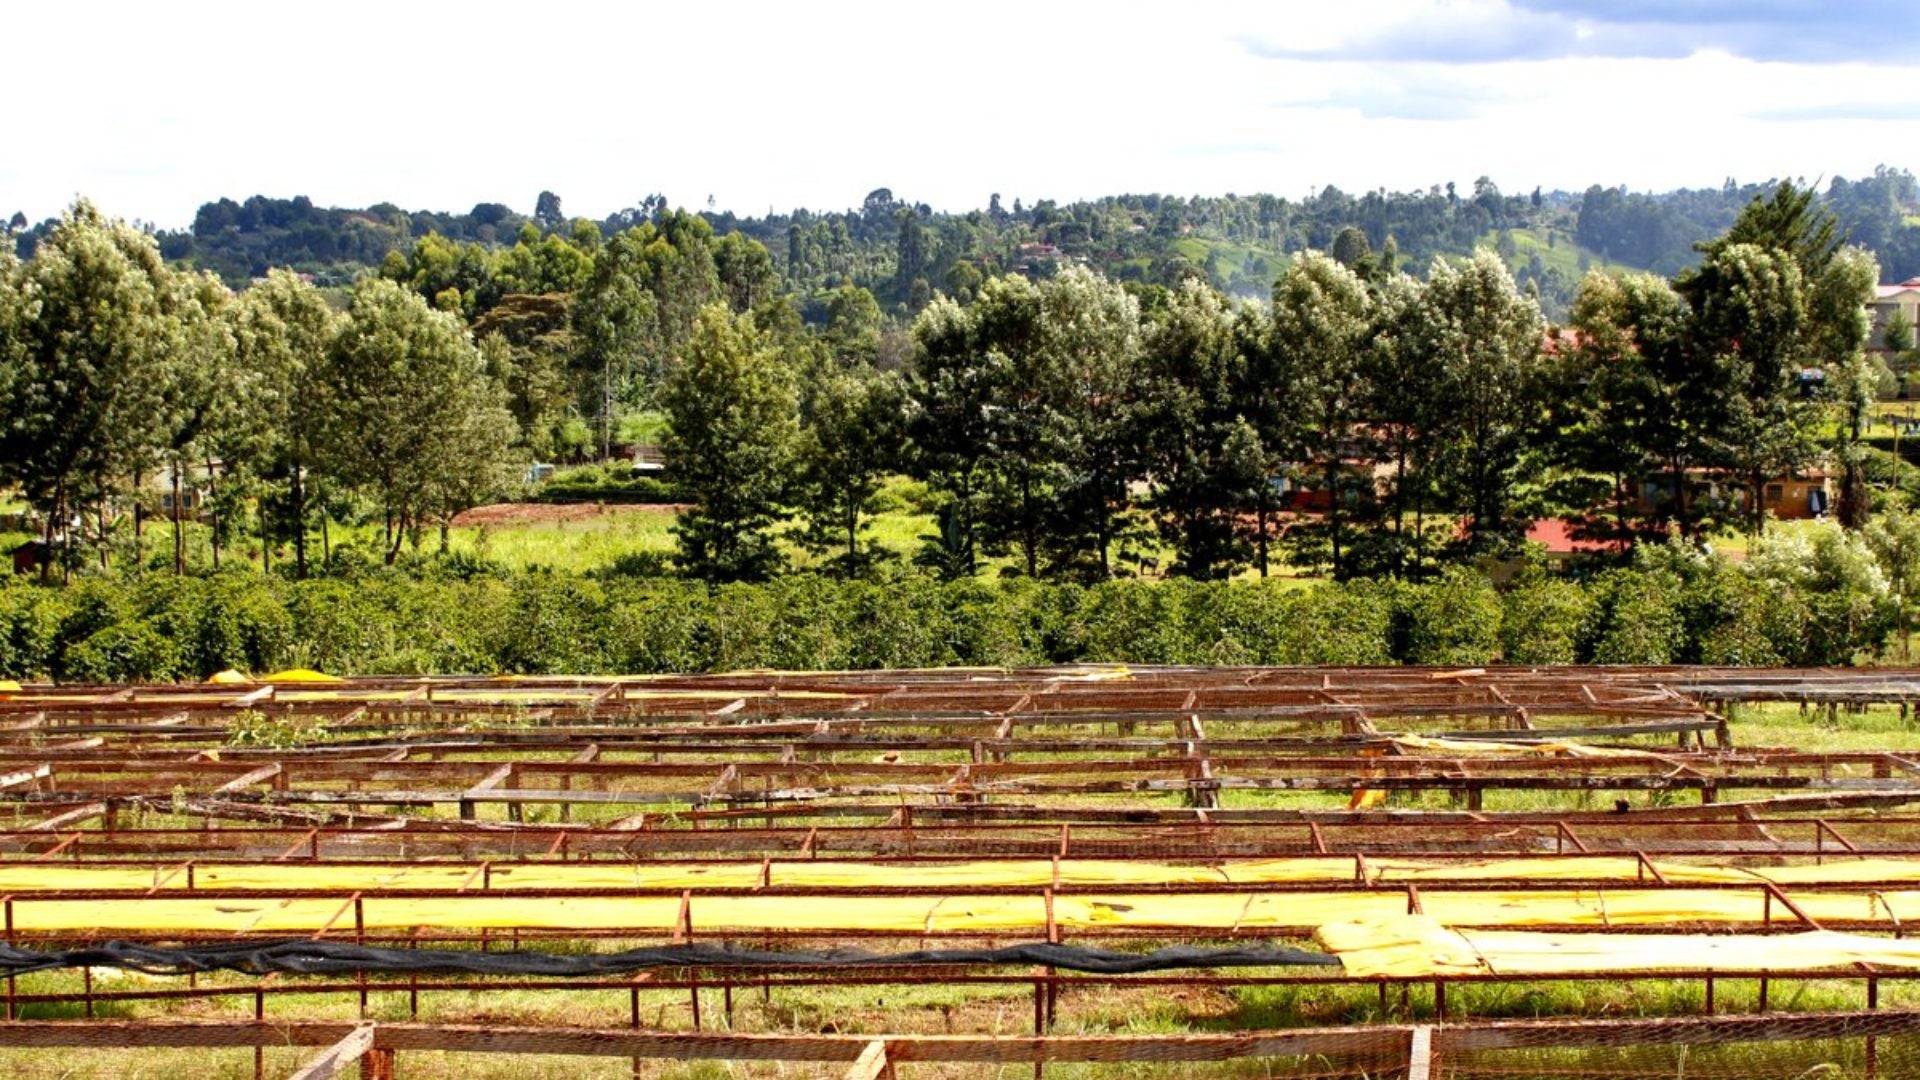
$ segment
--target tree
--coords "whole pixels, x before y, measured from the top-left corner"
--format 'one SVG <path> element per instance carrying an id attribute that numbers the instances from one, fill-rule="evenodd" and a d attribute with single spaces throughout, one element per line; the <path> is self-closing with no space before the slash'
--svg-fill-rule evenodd
<path id="1" fill-rule="evenodd" d="M 569 407 L 578 392 L 569 384 L 567 365 L 578 342 L 572 328 L 572 295 L 560 291 L 538 294 L 511 293 L 475 321 L 472 331 L 482 350 L 490 374 L 508 393 L 508 406 L 518 424 L 518 441 L 542 460 L 566 448 L 562 434 Z"/>
<path id="2" fill-rule="evenodd" d="M 917 560 L 948 577 L 969 577 L 976 571 L 979 554 L 984 478 L 993 449 L 991 417 L 1004 358 L 981 347 L 977 313 L 943 297 L 928 306 L 911 325 L 916 360 L 908 384 L 909 401 L 910 468 L 939 494 L 938 532 L 928 537 Z"/>
<path id="3" fill-rule="evenodd" d="M 1909 603 L 1916 589 L 1920 587 L 1920 516 L 1903 505 L 1891 505 L 1866 526 L 1864 537 L 1885 577 L 1894 600 L 1902 663 L 1910 661 L 1911 621 Z"/>
<path id="4" fill-rule="evenodd" d="M 712 250 L 712 230 L 703 217 L 661 206 L 653 219 L 618 233 L 600 249 L 590 277 L 577 296 L 574 311 L 582 387 L 592 393 L 587 412 L 599 421 L 603 454 L 610 456 L 616 416 L 624 406 L 647 406 L 663 379 L 669 358 L 680 355 L 704 306 L 725 297 Z M 748 295 L 758 286 L 756 273 L 748 269 L 741 280 Z"/>
<path id="5" fill-rule="evenodd" d="M 1348 226 L 1341 229 L 1335 237 L 1329 253 L 1334 261 L 1347 269 L 1362 272 L 1371 266 L 1372 248 L 1365 231 L 1353 226 Z"/>
<path id="6" fill-rule="evenodd" d="M 1164 313 L 1146 328 L 1142 361 L 1147 400 L 1143 418 L 1143 443 L 1153 484 L 1152 506 L 1161 538 L 1175 548 L 1174 573 L 1203 580 L 1229 578 L 1248 563 L 1251 551 L 1238 525 L 1238 514 L 1251 507 L 1262 480 L 1257 435 L 1237 410 L 1234 392 L 1245 364 L 1235 332 L 1234 318 L 1219 293 L 1202 283 L 1188 282 L 1170 297 Z"/>
<path id="7" fill-rule="evenodd" d="M 181 346 L 172 278 L 151 238 L 120 221 L 110 220 L 82 199 L 61 218 L 25 265 L 10 273 L 9 373 L 0 381 L 0 479 L 18 485 L 26 499 L 45 513 L 47 542 L 59 549 L 69 549 L 78 512 L 87 505 L 102 508 L 113 488 L 151 458 L 162 439 L 155 418 L 161 414 L 170 368 Z"/>
<path id="8" fill-rule="evenodd" d="M 244 441 L 236 437 L 259 416 L 254 395 L 258 385 L 235 365 L 235 315 L 231 295 L 217 278 L 205 273 L 172 275 L 162 305 L 169 313 L 175 347 L 167 365 L 157 420 L 160 425 L 159 451 L 171 473 L 175 511 L 172 515 L 175 574 L 186 572 L 181 479 L 191 462 L 205 461 L 208 485 L 214 485 L 217 460 L 230 470 L 237 463 L 223 460 Z M 215 530 L 214 563 L 218 566 L 220 529 Z M 144 472 L 148 462 L 136 464 L 136 475 Z"/>
<path id="9" fill-rule="evenodd" d="M 906 418 L 906 395 L 899 376 L 860 364 L 844 367 L 830 360 L 807 380 L 800 401 L 801 429 L 797 452 L 796 501 L 807 522 L 800 541 L 812 552 L 840 549 L 832 564 L 842 576 L 854 577 L 866 570 L 882 550 L 872 544 L 863 549 L 860 541 L 887 473 L 899 466 Z"/>
<path id="10" fill-rule="evenodd" d="M 252 401 L 260 416 L 265 476 L 283 478 L 287 486 L 286 513 L 294 544 L 296 576 L 304 580 L 308 573 L 308 474 L 325 409 L 317 376 L 327 362 L 341 321 L 318 290 L 289 271 L 276 270 L 241 296 L 236 324 L 238 368 L 246 373 L 254 389 Z"/>
<path id="11" fill-rule="evenodd" d="M 1051 373 L 1062 475 L 1058 481 L 1057 512 L 1052 528 L 1053 570 L 1078 577 L 1110 578 L 1117 547 L 1127 535 L 1131 482 L 1144 473 L 1141 423 L 1146 394 L 1141 378 L 1138 303 L 1119 285 L 1083 267 L 1073 265 L 1040 288 L 1040 315 L 1034 349 L 1053 355 L 1043 367 Z"/>
<path id="12" fill-rule="evenodd" d="M 1006 276 L 990 281 L 966 314 L 972 324 L 973 361 L 987 375 L 988 405 L 985 415 L 989 453 L 985 460 L 985 511 L 982 522 L 990 545 L 1018 547 L 1027 576 L 1037 576 L 1043 539 L 1056 506 L 1056 490 L 1061 477 L 1058 351 L 1038 347 L 1041 300 L 1039 288 L 1022 277 Z"/>
<path id="13" fill-rule="evenodd" d="M 885 320 L 876 298 L 865 288 L 850 284 L 837 287 L 826 296 L 826 324 L 822 335 L 834 356 L 847 363 L 872 363 L 878 356 Z"/>
<path id="14" fill-rule="evenodd" d="M 1693 348 L 1701 350 L 1704 360 L 1718 368 L 1721 391 L 1712 445 L 1718 462 L 1746 487 L 1745 523 L 1749 533 L 1758 534 L 1764 521 L 1763 489 L 1768 480 L 1797 471 L 1813 456 L 1817 406 L 1801 389 L 1807 300 L 1801 268 L 1786 251 L 1747 244 L 1719 245 L 1679 286 L 1692 305 Z"/>
<path id="15" fill-rule="evenodd" d="M 1630 518 L 1636 513 L 1643 477 L 1656 466 L 1665 470 L 1672 497 L 1653 511 L 1661 518 L 1678 522 L 1683 534 L 1691 533 L 1695 510 L 1688 500 L 1687 469 L 1706 461 L 1716 422 L 1718 372 L 1688 347 L 1689 311 L 1686 303 L 1663 278 L 1648 274 L 1613 275 L 1594 270 L 1583 280 L 1572 309 L 1572 343 L 1561 355 L 1557 380 L 1557 455 L 1561 463 L 1610 477 L 1615 526 L 1611 538 L 1629 542 L 1637 535 Z"/>
<path id="16" fill-rule="evenodd" d="M 1724 235 L 1701 245 L 1703 263 L 1675 281 L 1693 307 L 1699 346 L 1724 367 L 1730 392 L 1720 451 L 1724 462 L 1747 485 L 1747 529 L 1757 533 L 1764 519 L 1763 491 L 1766 481 L 1803 468 L 1815 453 L 1814 425 L 1822 412 L 1816 396 L 1841 403 L 1842 519 L 1856 528 L 1869 512 L 1859 452 L 1871 393 L 1871 375 L 1862 352 L 1869 328 L 1863 311 L 1879 274 L 1870 257 L 1843 247 L 1837 220 L 1812 190 L 1782 181 L 1768 197 L 1754 196 Z"/>
<path id="17" fill-rule="evenodd" d="M 1866 454 L 1865 436 L 1882 369 L 1865 351 L 1872 327 L 1867 311 L 1880 271 L 1872 255 L 1857 247 L 1839 248 L 1808 284 L 1809 358 L 1823 373 L 1825 391 L 1840 413 L 1837 454 L 1842 468 L 1842 480 L 1835 513 L 1842 526 L 1854 529 L 1864 527 L 1872 511 L 1872 496 L 1862 467 Z"/>
<path id="18" fill-rule="evenodd" d="M 674 524 L 680 566 L 690 575 L 712 582 L 760 580 L 774 575 L 782 561 L 771 534 L 787 487 L 797 429 L 794 387 L 786 367 L 749 319 L 735 316 L 717 303 L 699 311 L 682 359 L 671 369 L 659 397 L 669 422 L 663 448 L 680 491 L 694 504 Z"/>
<path id="19" fill-rule="evenodd" d="M 315 455 L 328 475 L 372 494 L 383 508 L 385 561 L 392 564 L 404 539 L 432 520 L 444 525 L 463 502 L 472 503 L 500 478 L 514 428 L 501 389 L 488 378 L 481 357 L 460 322 L 450 314 L 429 309 L 420 297 L 382 279 L 366 279 L 354 288 L 348 318 L 334 339 L 325 364 L 312 374 L 324 413 Z"/>
<path id="20" fill-rule="evenodd" d="M 1505 265 L 1491 252 L 1481 251 L 1460 267 L 1436 260 L 1418 306 L 1418 353 L 1442 374 L 1439 400 L 1451 418 L 1439 461 L 1441 490 L 1466 517 L 1460 544 L 1465 554 L 1505 553 L 1516 546 L 1528 523 L 1515 513 L 1516 488 L 1539 464 L 1527 455 L 1545 417 L 1541 356 L 1545 325 L 1536 303 L 1519 294 Z"/>
<path id="21" fill-rule="evenodd" d="M 712 244 L 713 265 L 720 287 L 733 311 L 737 313 L 750 311 L 775 297 L 778 286 L 778 274 L 771 255 L 763 245 L 739 232 L 731 232 Z"/>
<path id="22" fill-rule="evenodd" d="M 1915 328 L 1912 320 L 1907 317 L 1903 309 L 1896 308 L 1885 321 L 1881 330 L 1881 344 L 1888 351 L 1898 357 L 1912 350 L 1915 344 Z"/>
<path id="23" fill-rule="evenodd" d="M 544 190 L 537 196 L 534 213 L 534 220 L 546 231 L 555 231 L 567 221 L 562 211 L 562 202 L 559 196 L 550 191 Z"/>
<path id="24" fill-rule="evenodd" d="M 1364 281 L 1346 263 L 1309 251 L 1294 261 L 1273 287 L 1272 328 L 1265 342 L 1274 355 L 1270 365 L 1294 402 L 1293 421 L 1287 446 L 1296 460 L 1315 462 L 1329 501 L 1325 520 L 1331 545 L 1333 571 L 1337 577 L 1345 572 L 1342 528 L 1348 495 L 1341 482 L 1345 458 L 1358 455 L 1354 444 L 1365 392 L 1362 356 L 1372 335 L 1372 299 Z M 1371 491 L 1352 492 L 1356 498 L 1370 498 Z"/>

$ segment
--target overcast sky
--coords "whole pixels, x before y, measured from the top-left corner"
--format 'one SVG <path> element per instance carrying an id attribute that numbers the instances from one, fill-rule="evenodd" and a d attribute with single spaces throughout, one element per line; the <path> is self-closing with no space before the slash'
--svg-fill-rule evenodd
<path id="1" fill-rule="evenodd" d="M 177 228 L 211 198 L 304 194 L 321 204 L 463 210 L 485 200 L 529 212 L 540 189 L 560 193 L 568 214 L 602 216 L 657 191 L 690 208 L 714 203 L 743 213 L 851 207 L 876 186 L 945 210 L 984 206 L 989 196 L 1070 199 L 1125 192 L 1305 194 L 1323 187 L 1409 189 L 1489 175 L 1507 192 L 1622 183 L 1641 190 L 1795 177 L 1859 176 L 1881 163 L 1920 169 L 1920 12 L 1888 0 L 1390 0 L 1124 3 L 968 2 L 443 3 L 106 3 L 69 0 L 0 6 L 0 217 L 20 208 L 37 221 L 84 193 L 111 213 Z"/>

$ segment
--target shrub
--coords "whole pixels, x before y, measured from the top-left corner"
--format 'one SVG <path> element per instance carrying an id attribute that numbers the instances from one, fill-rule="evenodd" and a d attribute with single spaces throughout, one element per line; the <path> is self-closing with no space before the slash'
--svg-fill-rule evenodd
<path id="1" fill-rule="evenodd" d="M 1503 597 L 1500 634 L 1501 656 L 1506 663 L 1530 665 L 1571 663 L 1577 661 L 1581 629 L 1592 616 L 1593 601 L 1589 593 L 1573 582 L 1551 578 L 1537 570 L 1529 570 L 1518 577 Z"/>
<path id="2" fill-rule="evenodd" d="M 1685 626 L 1677 601 L 1682 584 L 1678 576 L 1666 571 L 1622 569 L 1609 570 L 1594 579 L 1592 618 L 1583 633 L 1585 658 L 1599 664 L 1632 664 L 1655 665 L 1673 663 L 1685 643 Z"/>
<path id="3" fill-rule="evenodd" d="M 1452 568 L 1435 580 L 1407 589 L 1404 616 L 1407 623 L 1405 660 L 1412 663 L 1454 666 L 1482 664 L 1492 661 L 1500 650 L 1502 608 L 1499 596 L 1486 576 L 1463 568 Z"/>

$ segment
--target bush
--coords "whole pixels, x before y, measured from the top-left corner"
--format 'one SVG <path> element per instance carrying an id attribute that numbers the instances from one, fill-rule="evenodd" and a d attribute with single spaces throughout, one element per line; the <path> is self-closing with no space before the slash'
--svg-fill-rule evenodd
<path id="1" fill-rule="evenodd" d="M 71 614 L 71 601 L 69 592 L 27 583 L 0 579 L 0 677 L 21 680 L 42 678 L 51 674 L 62 625 Z"/>
<path id="2" fill-rule="evenodd" d="M 1617 664 L 1660 665 L 1674 663 L 1685 643 L 1685 625 L 1677 601 L 1682 584 L 1678 576 L 1664 570 L 1615 569 L 1598 576 L 1591 587 L 1594 600 L 1591 621 L 1583 633 L 1585 657 L 1597 664 Z"/>
<path id="3" fill-rule="evenodd" d="M 1574 663 L 1579 659 L 1580 631 L 1592 616 L 1593 600 L 1589 593 L 1571 581 L 1553 579 L 1536 570 L 1529 570 L 1516 579 L 1503 598 L 1500 635 L 1501 657 L 1505 663 L 1529 665 Z"/>
<path id="4" fill-rule="evenodd" d="M 1607 571 L 1582 584 L 1525 571 L 1503 595 L 1481 576 L 1459 568 L 1427 583 L 1111 581 L 1087 587 L 1019 578 L 945 580 L 896 568 L 863 582 L 797 574 L 765 584 L 707 585 L 673 578 L 471 567 L 473 573 L 370 568 L 351 577 L 294 582 L 233 570 L 205 578 L 87 579 L 65 590 L 15 582 L 0 584 L 0 676 L 95 681 L 198 679 L 228 666 L 257 672 L 298 665 L 341 674 L 648 673 L 751 669 L 832 669 L 961 665 L 1023 667 L 1054 663 L 1337 665 L 1526 663 L 1847 663 L 1871 654 L 1892 626 L 1884 581 L 1853 539 L 1836 532 L 1758 550 L 1747 567 L 1679 545 L 1648 548 L 1635 567 Z"/>
<path id="5" fill-rule="evenodd" d="M 1285 594 L 1272 663 L 1289 664 L 1377 665 L 1394 663 L 1392 644 L 1396 589 L 1390 582 L 1352 581 L 1299 588 Z"/>
<path id="6" fill-rule="evenodd" d="M 1500 651 L 1502 606 L 1498 595 L 1485 575 L 1455 567 L 1433 581 L 1408 588 L 1403 616 L 1406 622 L 1406 660 L 1411 663 L 1451 666 L 1476 665 L 1490 663 Z"/>

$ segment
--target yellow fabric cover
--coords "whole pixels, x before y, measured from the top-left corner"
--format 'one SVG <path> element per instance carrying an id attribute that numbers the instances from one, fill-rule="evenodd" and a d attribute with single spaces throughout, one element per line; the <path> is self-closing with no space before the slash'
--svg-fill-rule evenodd
<path id="1" fill-rule="evenodd" d="M 300 683 L 329 684 L 346 682 L 342 678 L 309 669 L 297 668 L 276 672 L 262 678 L 261 682 L 274 683 Z"/>
<path id="2" fill-rule="evenodd" d="M 409 889 L 569 890 L 754 888 L 761 885 L 854 890 L 904 886 L 951 889 L 1075 887 L 1189 885 L 1347 884 L 1362 866 L 1370 885 L 1488 882 L 1535 883 L 1545 887 L 1481 893 L 1428 893 L 1469 899 L 1468 924 L 1523 903 L 1568 917 L 1559 921 L 1643 922 L 1648 918 L 1718 921 L 1762 919 L 1759 885 L 1766 880 L 1780 885 L 1816 918 L 1873 919 L 1892 911 L 1903 919 L 1920 916 L 1920 859 L 1875 859 L 1790 867 L 1746 868 L 1671 862 L 1653 864 L 1671 884 L 1751 884 L 1753 889 L 1724 890 L 1657 888 L 1638 860 L 1615 856 L 1576 855 L 1482 860 L 1356 859 L 1344 856 L 1306 856 L 1196 864 L 1116 860 L 1038 859 L 901 864 L 835 860 L 755 862 L 498 862 L 483 876 L 479 863 L 198 863 L 193 884 L 202 889 L 363 891 Z M 144 865 L 0 862 L 0 892 L 186 890 L 189 881 L 179 862 Z M 1883 882 L 1906 887 L 1873 892 L 1819 891 L 1819 886 Z M 1357 898 L 1351 893 L 1290 893 L 1292 901 L 1309 906 L 1319 894 Z M 1563 888 L 1567 882 L 1618 883 L 1619 887 Z M 1776 904 L 1773 918 L 1791 921 L 1791 913 Z"/>
<path id="3" fill-rule="evenodd" d="M 1315 936 L 1322 946 L 1338 956 L 1348 974 L 1357 977 L 1417 977 L 1483 974 L 1540 976 L 1702 970 L 1757 974 L 1779 971 L 1849 968 L 1862 963 L 1893 968 L 1920 968 L 1920 942 L 1825 931 L 1762 936 L 1681 934 L 1623 935 L 1450 929 L 1429 916 L 1404 915 L 1388 919 L 1344 921 L 1323 926 Z"/>

